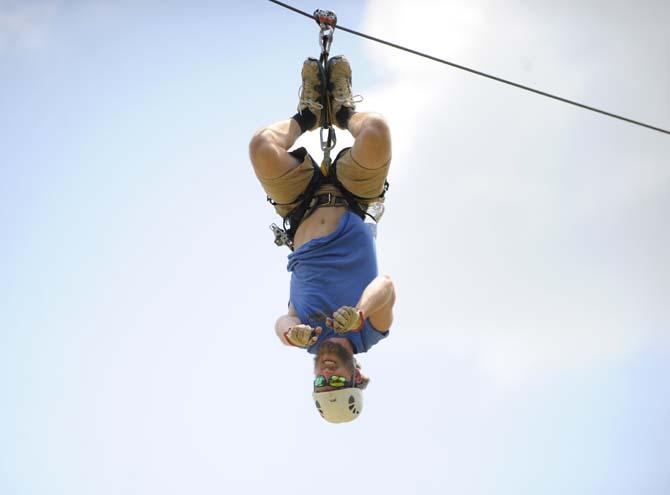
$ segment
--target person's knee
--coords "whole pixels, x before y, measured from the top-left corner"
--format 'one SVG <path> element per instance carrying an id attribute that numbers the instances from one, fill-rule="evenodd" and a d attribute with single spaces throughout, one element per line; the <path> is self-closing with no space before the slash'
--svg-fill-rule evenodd
<path id="1" fill-rule="evenodd" d="M 373 133 L 379 135 L 380 137 L 389 136 L 390 132 L 388 124 L 385 118 L 381 114 L 375 113 L 368 113 L 362 126 L 362 130 L 367 133 Z"/>
<path id="2" fill-rule="evenodd" d="M 388 162 L 391 156 L 391 137 L 389 127 L 385 119 L 380 114 L 368 114 L 362 124 L 361 131 L 356 138 L 352 154 L 355 160 L 365 168 L 376 169 L 385 166 Z"/>
<path id="3" fill-rule="evenodd" d="M 390 130 L 387 122 L 383 116 L 372 112 L 371 114 L 367 115 L 362 127 L 362 131 L 365 135 L 365 139 L 371 142 L 375 146 L 385 146 L 390 145 L 391 136 L 390 135 Z"/>
<path id="4" fill-rule="evenodd" d="M 265 128 L 261 128 L 255 132 L 250 141 L 249 146 L 249 155 L 252 163 L 255 167 L 260 166 L 269 161 L 271 161 L 276 154 L 273 143 L 272 130 Z"/>

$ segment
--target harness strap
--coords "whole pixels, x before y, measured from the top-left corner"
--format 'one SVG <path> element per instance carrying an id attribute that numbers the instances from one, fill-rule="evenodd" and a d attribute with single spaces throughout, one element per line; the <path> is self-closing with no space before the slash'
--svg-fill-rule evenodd
<path id="1" fill-rule="evenodd" d="M 350 192 L 337 177 L 336 170 L 338 160 L 346 149 L 340 152 L 335 160 L 328 169 L 328 175 L 324 176 L 320 167 L 310 158 L 313 169 L 313 175 L 306 189 L 293 201 L 289 203 L 279 203 L 273 200 L 268 195 L 268 201 L 274 206 L 283 206 L 297 203 L 299 204 L 283 218 L 283 231 L 277 227 L 271 227 L 275 235 L 275 243 L 279 245 L 286 245 L 293 251 L 293 240 L 299 226 L 302 222 L 318 208 L 323 207 L 344 206 L 364 220 L 366 215 L 376 220 L 373 216 L 367 213 L 368 204 L 377 200 L 383 199 L 389 186 L 389 181 L 385 181 L 383 190 L 379 196 L 369 197 L 358 196 Z M 342 196 L 331 193 L 317 194 L 318 189 L 325 185 L 331 185 L 338 189 Z M 305 148 L 300 148 L 290 153 L 302 161 L 308 156 Z"/>
<path id="2" fill-rule="evenodd" d="M 347 206 L 348 204 L 344 197 L 338 196 L 332 193 L 327 193 L 321 194 L 315 196 L 310 203 L 310 211 L 309 209 L 305 216 L 306 217 L 314 210 L 321 207 L 336 207 Z"/>
<path id="3" fill-rule="evenodd" d="M 346 188 L 337 177 L 337 169 L 338 159 L 348 150 L 344 149 L 338 155 L 330 169 L 329 179 L 331 184 L 338 188 L 349 204 L 350 209 L 364 220 L 366 215 L 371 217 L 376 222 L 375 218 L 367 213 L 367 207 L 369 203 L 383 199 L 389 187 L 388 181 L 386 179 L 384 184 L 383 189 L 380 195 L 372 197 L 366 197 L 355 195 Z"/>

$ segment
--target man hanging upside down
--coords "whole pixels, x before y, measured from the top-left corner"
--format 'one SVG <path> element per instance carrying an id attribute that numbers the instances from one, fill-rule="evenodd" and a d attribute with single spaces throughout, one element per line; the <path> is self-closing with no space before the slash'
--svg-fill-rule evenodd
<path id="1" fill-rule="evenodd" d="M 283 217 L 292 252 L 288 257 L 288 269 L 291 273 L 288 313 L 278 318 L 274 329 L 283 344 L 303 348 L 314 355 L 314 400 L 319 413 L 328 421 L 337 423 L 355 420 L 362 410 L 362 391 L 368 383 L 354 355 L 365 352 L 388 335 L 392 323 L 395 292 L 391 279 L 385 275 L 378 276 L 375 243 L 372 231 L 363 219 L 369 204 L 382 201 L 387 187 L 386 179 L 391 157 L 391 139 L 387 124 L 379 114 L 357 113 L 351 87 L 351 70 L 347 60 L 342 56 L 330 58 L 323 76 L 316 59 L 308 58 L 302 67 L 302 87 L 297 114 L 290 119 L 263 128 L 256 132 L 250 143 L 250 155 L 256 175 L 279 215 Z M 321 127 L 328 114 L 335 116 L 335 126 L 350 132 L 355 139 L 353 146 L 340 152 L 325 177 L 305 148 L 288 151 L 302 134 Z M 327 87 L 325 103 L 320 89 Z M 330 105 L 330 113 L 323 105 Z"/>

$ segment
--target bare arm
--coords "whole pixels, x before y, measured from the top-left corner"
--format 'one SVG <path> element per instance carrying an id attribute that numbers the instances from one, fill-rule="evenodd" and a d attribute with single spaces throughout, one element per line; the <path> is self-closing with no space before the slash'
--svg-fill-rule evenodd
<path id="1" fill-rule="evenodd" d="M 292 346 L 292 344 L 288 342 L 285 336 L 286 332 L 292 327 L 296 325 L 301 324 L 301 322 L 297 315 L 293 306 L 290 303 L 287 314 L 280 316 L 277 320 L 275 324 L 275 331 L 278 337 L 283 344 L 288 346 Z"/>
<path id="2" fill-rule="evenodd" d="M 305 348 L 316 343 L 322 331 L 321 327 L 314 328 L 307 324 L 303 324 L 297 315 L 294 307 L 290 303 L 288 313 L 279 317 L 275 324 L 275 331 L 277 336 L 284 345 L 296 347 Z"/>
<path id="3" fill-rule="evenodd" d="M 388 275 L 380 275 L 373 280 L 365 289 L 355 309 L 362 310 L 364 315 L 368 318 L 373 326 L 378 330 L 385 333 L 391 326 L 393 319 L 393 314 L 392 310 L 395 302 L 395 291 L 393 283 L 391 279 Z"/>

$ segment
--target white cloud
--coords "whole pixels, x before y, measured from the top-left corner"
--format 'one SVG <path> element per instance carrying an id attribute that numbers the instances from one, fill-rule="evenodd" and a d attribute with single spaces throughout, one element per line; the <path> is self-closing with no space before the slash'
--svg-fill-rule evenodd
<path id="1" fill-rule="evenodd" d="M 47 44 L 49 29 L 54 17 L 59 9 L 61 2 L 57 0 L 37 2 L 11 2 L 0 4 L 0 54 L 16 50 L 35 50 Z"/>
<path id="2" fill-rule="evenodd" d="M 389 211 L 383 228 L 382 268 L 395 273 L 401 295 L 399 310 L 428 336 L 435 325 L 434 307 L 445 313 L 436 332 L 448 333 L 455 342 L 465 342 L 477 351 L 482 368 L 502 383 L 520 382 L 536 375 L 623 358 L 654 337 L 669 345 L 670 317 L 662 301 L 670 296 L 670 274 L 663 268 L 670 241 L 658 212 L 669 210 L 670 146 L 666 137 L 380 45 L 369 43 L 370 60 L 385 83 L 367 94 L 365 110 L 381 110 L 391 122 L 394 144 Z M 652 114 L 647 100 L 666 101 L 670 66 L 654 67 L 654 75 L 642 70 L 654 54 L 644 35 L 663 23 L 662 9 L 618 6 L 627 12 L 601 22 L 593 10 L 573 1 L 555 11 L 547 4 L 529 6 L 481 2 L 413 2 L 372 0 L 360 29 L 367 33 L 478 70 L 615 112 L 639 112 L 638 120 Z M 606 48 L 625 29 L 628 41 L 614 57 Z M 670 107 L 656 111 L 658 125 L 670 122 Z M 414 257 L 403 252 L 409 239 L 413 242 Z M 633 15 L 637 22 L 631 29 L 626 22 Z"/>

